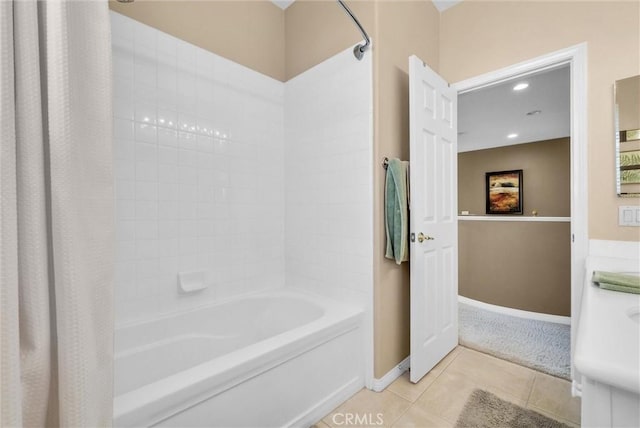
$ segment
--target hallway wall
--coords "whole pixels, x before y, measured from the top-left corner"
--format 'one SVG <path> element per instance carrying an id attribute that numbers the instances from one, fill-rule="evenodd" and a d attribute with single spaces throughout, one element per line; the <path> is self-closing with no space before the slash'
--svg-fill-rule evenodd
<path id="1" fill-rule="evenodd" d="M 532 216 L 532 211 L 536 210 L 542 221 L 546 217 L 570 217 L 570 138 L 558 139 L 462 153 L 458 153 L 458 210 L 466 210 L 475 216 L 491 217 L 492 221 L 459 220 L 459 294 L 472 299 L 496 305 L 535 312 L 566 316 L 570 316 L 571 286 L 571 273 L 570 222 L 511 221 L 507 218 L 522 220 Z M 486 192 L 485 187 L 485 172 L 501 171 L 523 169 L 522 185 L 523 215 L 485 215 Z"/>
<path id="2" fill-rule="evenodd" d="M 587 41 L 588 72 L 588 139 L 589 239 L 640 241 L 640 228 L 618 226 L 618 205 L 640 205 L 638 199 L 621 199 L 616 196 L 615 177 L 615 152 L 613 102 L 613 85 L 616 80 L 640 74 L 640 3 L 625 1 L 593 1 L 534 2 L 523 0 L 505 2 L 467 0 L 441 13 L 440 23 L 440 72 L 450 82 L 456 82 Z"/>

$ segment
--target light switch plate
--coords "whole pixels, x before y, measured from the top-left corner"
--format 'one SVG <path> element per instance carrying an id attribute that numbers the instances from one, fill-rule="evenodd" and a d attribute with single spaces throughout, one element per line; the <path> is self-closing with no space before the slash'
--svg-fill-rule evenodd
<path id="1" fill-rule="evenodd" d="M 619 206 L 619 226 L 633 226 L 640 227 L 640 206 Z"/>

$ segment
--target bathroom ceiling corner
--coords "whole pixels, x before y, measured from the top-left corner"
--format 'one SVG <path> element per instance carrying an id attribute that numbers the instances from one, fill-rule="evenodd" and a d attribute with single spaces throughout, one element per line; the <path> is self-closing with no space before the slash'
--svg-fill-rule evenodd
<path id="1" fill-rule="evenodd" d="M 441 12 L 445 11 L 445 10 L 454 6 L 463 0 L 431 0 L 437 9 Z M 292 4 L 296 0 L 271 0 L 274 4 L 284 10 Z"/>
<path id="2" fill-rule="evenodd" d="M 271 0 L 275 5 L 284 10 L 285 9 L 291 5 L 294 1 L 295 0 Z"/>
<path id="3" fill-rule="evenodd" d="M 432 0 L 433 3 L 440 13 L 462 2 L 462 0 Z"/>

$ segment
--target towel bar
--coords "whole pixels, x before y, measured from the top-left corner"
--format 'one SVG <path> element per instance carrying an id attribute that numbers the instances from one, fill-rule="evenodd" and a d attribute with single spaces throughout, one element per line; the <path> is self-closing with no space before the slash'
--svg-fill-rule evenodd
<path id="1" fill-rule="evenodd" d="M 388 157 L 384 157 L 382 164 L 383 168 L 386 169 L 388 168 L 388 164 L 389 160 Z"/>

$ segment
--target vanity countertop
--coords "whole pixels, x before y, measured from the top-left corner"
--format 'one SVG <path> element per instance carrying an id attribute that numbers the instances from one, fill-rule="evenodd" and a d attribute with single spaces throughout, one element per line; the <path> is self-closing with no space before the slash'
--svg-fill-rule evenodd
<path id="1" fill-rule="evenodd" d="M 581 312 L 579 321 L 574 363 L 577 369 L 588 378 L 635 393 L 640 395 L 640 295 L 612 291 L 601 289 L 590 281 L 592 271 L 588 271 L 587 282 L 583 291 Z"/>

